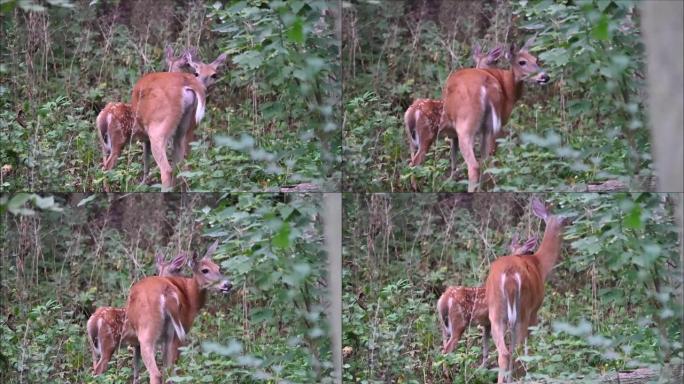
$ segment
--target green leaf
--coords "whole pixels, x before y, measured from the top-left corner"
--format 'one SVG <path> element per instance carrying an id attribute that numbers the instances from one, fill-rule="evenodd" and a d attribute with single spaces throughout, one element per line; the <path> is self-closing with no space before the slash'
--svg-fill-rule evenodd
<path id="1" fill-rule="evenodd" d="M 299 16 L 288 30 L 286 34 L 289 40 L 295 43 L 304 43 L 303 23 Z"/>
<path id="2" fill-rule="evenodd" d="M 634 205 L 630 211 L 624 218 L 624 225 L 628 228 L 637 229 L 641 229 L 643 226 L 641 215 L 641 207 L 638 205 Z"/>
<path id="3" fill-rule="evenodd" d="M 273 245 L 278 248 L 286 248 L 290 245 L 289 237 L 291 230 L 289 222 L 283 222 L 280 228 L 272 240 Z"/>
<path id="4" fill-rule="evenodd" d="M 609 22 L 608 17 L 602 14 L 598 22 L 594 27 L 591 32 L 591 36 L 599 40 L 609 40 L 609 28 L 608 30 Z"/>

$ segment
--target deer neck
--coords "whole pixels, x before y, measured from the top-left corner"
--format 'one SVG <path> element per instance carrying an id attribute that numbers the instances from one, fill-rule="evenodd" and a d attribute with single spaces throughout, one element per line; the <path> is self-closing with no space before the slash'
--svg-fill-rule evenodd
<path id="1" fill-rule="evenodd" d="M 537 260 L 542 277 L 545 280 L 547 276 L 559 258 L 561 249 L 563 226 L 560 220 L 555 216 L 551 216 L 547 222 L 542 242 L 534 256 Z"/>
<path id="2" fill-rule="evenodd" d="M 186 278 L 185 281 L 185 288 L 186 294 L 189 299 L 190 308 L 194 318 L 204 306 L 206 301 L 206 288 L 201 288 L 201 287 L 196 278 Z"/>

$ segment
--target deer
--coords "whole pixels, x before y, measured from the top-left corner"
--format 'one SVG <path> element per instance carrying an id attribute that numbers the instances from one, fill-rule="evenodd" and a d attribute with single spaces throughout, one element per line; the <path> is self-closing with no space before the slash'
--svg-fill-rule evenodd
<path id="1" fill-rule="evenodd" d="M 218 245 L 218 240 L 208 248 L 203 258 L 198 260 L 197 252 L 193 254 L 189 264 L 192 270 L 192 277 L 169 277 L 153 276 L 140 280 L 131 287 L 126 306 L 127 319 L 129 324 L 127 337 L 136 337 L 138 344 L 134 356 L 134 368 L 138 365 L 141 356 L 150 377 L 150 384 L 162 384 L 162 376 L 155 360 L 155 345 L 161 345 L 164 365 L 168 370 L 174 365 L 179 355 L 178 349 L 191 328 L 195 318 L 205 304 L 207 291 L 211 290 L 226 294 L 233 288 L 230 280 L 222 274 L 219 267 L 211 258 Z"/>
<path id="2" fill-rule="evenodd" d="M 105 108 L 98 114 L 96 121 L 96 125 L 103 155 L 103 164 L 102 168 L 106 171 L 114 168 L 117 160 L 124 146 L 133 139 L 142 142 L 144 146 L 144 151 L 149 152 L 149 141 L 146 134 L 134 126 L 133 112 L 130 103 L 115 102 L 111 102 L 106 104 Z M 165 56 L 168 72 L 181 72 L 185 70 L 192 70 L 188 63 L 188 59 L 191 52 L 195 52 L 193 48 L 188 49 L 178 57 L 174 57 L 173 49 L 170 45 L 165 48 Z M 145 182 L 149 169 L 149 165 L 148 156 L 144 156 L 144 170 L 143 183 Z"/>
<path id="3" fill-rule="evenodd" d="M 149 155 L 152 150 L 148 133 L 136 123 L 137 117 L 133 108 L 132 104 L 122 103 L 108 103 L 98 116 L 96 122 L 103 155 L 103 170 L 112 170 L 124 146 L 133 139 L 143 143 L 143 178 L 141 183 L 145 184 L 149 171 Z M 216 79 L 218 68 L 226 59 L 226 53 L 222 54 L 212 63 L 206 64 L 193 58 L 196 54 L 196 48 L 188 48 L 178 57 L 174 57 L 173 49 L 167 45 L 165 52 L 165 57 L 168 71 L 174 73 L 186 72 L 199 79 L 205 88 L 213 84 Z M 189 144 L 194 137 L 191 132 L 185 147 L 185 152 L 189 151 Z"/>
<path id="4" fill-rule="evenodd" d="M 134 340 L 122 338 L 126 324 L 126 313 L 125 308 L 113 307 L 98 307 L 95 312 L 91 315 L 87 322 L 87 333 L 93 359 L 93 375 L 97 376 L 103 373 L 107 370 L 109 361 L 118 347 L 125 345 L 134 345 L 138 340 Z M 177 255 L 172 261 L 165 262 L 163 254 L 157 252 L 156 259 L 156 271 L 158 276 L 181 276 L 181 272 L 187 261 L 187 256 L 184 254 Z"/>
<path id="5" fill-rule="evenodd" d="M 466 328 L 472 325 L 481 325 L 484 329 L 482 344 L 483 355 L 481 364 L 485 366 L 488 356 L 488 341 L 490 330 L 487 304 L 485 294 L 485 287 L 449 286 L 437 301 L 437 310 L 442 332 L 442 353 L 447 354 L 452 352 Z M 519 243 L 517 233 L 513 238 L 509 247 L 511 255 L 528 255 L 532 253 L 537 241 L 536 237 L 529 237 L 525 243 Z"/>
<path id="6" fill-rule="evenodd" d="M 544 282 L 560 256 L 564 228 L 571 220 L 553 214 L 539 199 L 534 198 L 531 202 L 532 213 L 543 220 L 546 225 L 540 247 L 531 255 L 523 257 L 512 255 L 497 258 L 491 265 L 486 281 L 486 299 L 491 327 L 491 333 L 498 352 L 498 384 L 508 380 L 512 361 L 511 356 L 517 346 L 527 339 L 529 326 L 537 323 L 537 313 L 544 299 Z M 510 341 L 507 347 L 504 337 L 507 329 L 511 332 Z"/>
<path id="7" fill-rule="evenodd" d="M 166 143 L 173 142 L 172 160 L 175 166 L 179 166 L 189 151 L 189 145 L 193 138 L 195 128 L 203 118 L 205 111 L 207 90 L 218 78 L 218 69 L 227 59 L 227 53 L 220 54 L 211 64 L 205 64 L 195 60 L 190 51 L 185 52 L 189 67 L 194 68 L 194 73 L 172 72 L 158 72 L 146 74 L 137 81 L 132 91 L 131 105 L 134 115 L 134 123 L 148 138 L 150 145 L 144 147 L 144 156 L 146 160 L 149 156 L 149 148 L 160 170 L 162 189 L 167 191 L 173 187 L 172 169 L 166 154 Z"/>
<path id="8" fill-rule="evenodd" d="M 538 59 L 527 51 L 535 39 L 531 38 L 517 51 L 514 42 L 504 56 L 510 61 L 510 69 L 486 69 L 472 68 L 453 71 L 448 77 L 442 90 L 443 110 L 441 125 L 444 132 L 451 139 L 452 178 L 455 174 L 457 144 L 467 165 L 468 183 L 468 192 L 474 192 L 479 186 L 480 164 L 474 154 L 475 137 L 478 133 L 482 134 L 480 154 L 481 161 L 485 161 L 489 155 L 493 155 L 496 149 L 496 138 L 502 134 L 502 128 L 506 125 L 516 102 L 522 97 L 524 81 L 533 81 L 541 85 L 548 83 L 551 79 L 538 63 Z"/>
<path id="9" fill-rule="evenodd" d="M 405 130 L 408 138 L 411 156 L 409 164 L 412 167 L 420 165 L 423 161 L 429 149 L 438 136 L 440 126 L 439 125 L 443 108 L 443 101 L 440 99 L 416 99 L 408 108 L 404 114 Z M 503 51 L 502 47 L 498 46 L 486 53 L 482 52 L 479 43 L 474 46 L 472 58 L 475 64 L 475 68 L 490 68 L 496 65 Z"/>

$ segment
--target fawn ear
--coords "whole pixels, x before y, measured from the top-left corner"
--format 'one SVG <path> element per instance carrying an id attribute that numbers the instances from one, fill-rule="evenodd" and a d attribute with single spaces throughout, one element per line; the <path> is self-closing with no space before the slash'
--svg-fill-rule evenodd
<path id="1" fill-rule="evenodd" d="M 497 46 L 497 47 L 489 51 L 488 56 L 488 62 L 491 64 L 497 61 L 501 56 L 503 52 L 503 48 L 501 46 Z"/>
<path id="2" fill-rule="evenodd" d="M 167 62 L 173 61 L 173 54 L 174 54 L 172 46 L 169 44 L 168 44 L 165 49 L 165 54 Z"/>
<path id="3" fill-rule="evenodd" d="M 512 42 L 509 47 L 509 49 L 505 51 L 504 55 L 505 59 L 509 60 L 509 61 L 513 59 L 515 56 L 517 52 L 516 49 L 515 44 L 516 43 Z"/>
<path id="4" fill-rule="evenodd" d="M 158 251 L 155 256 L 155 261 L 157 268 L 161 267 L 163 265 L 164 261 L 164 255 L 160 252 Z"/>
<path id="5" fill-rule="evenodd" d="M 522 254 L 526 254 L 534 252 L 534 248 L 536 248 L 537 244 L 537 238 L 536 236 L 532 236 L 527 239 L 527 241 L 522 245 L 523 250 Z"/>
<path id="6" fill-rule="evenodd" d="M 516 251 L 519 245 L 518 242 L 518 234 L 516 233 L 514 233 L 512 237 L 511 242 L 509 246 L 510 252 L 513 253 Z"/>
<path id="7" fill-rule="evenodd" d="M 192 254 L 192 256 L 187 259 L 188 261 L 188 267 L 194 271 L 197 266 L 198 263 L 199 265 L 199 257 L 197 254 L 197 252 L 193 251 Z"/>
<path id="8" fill-rule="evenodd" d="M 473 50 L 473 57 L 476 58 L 481 54 L 481 47 L 479 43 L 475 43 Z"/>
<path id="9" fill-rule="evenodd" d="M 532 211 L 534 214 L 536 216 L 543 219 L 545 222 L 548 218 L 549 213 L 548 211 L 544 204 L 537 198 L 533 198 L 532 202 L 531 203 Z"/>
<path id="10" fill-rule="evenodd" d="M 180 269 L 185 265 L 187 261 L 187 257 L 186 253 L 182 253 L 178 255 L 171 261 L 171 266 L 175 269 Z"/>

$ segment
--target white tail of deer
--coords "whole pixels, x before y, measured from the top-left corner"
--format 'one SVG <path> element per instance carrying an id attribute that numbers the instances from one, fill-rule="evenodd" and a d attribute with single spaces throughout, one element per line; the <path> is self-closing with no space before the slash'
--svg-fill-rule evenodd
<path id="1" fill-rule="evenodd" d="M 541 201 L 533 199 L 531 204 L 533 213 L 545 221 L 546 226 L 541 244 L 534 254 L 526 257 L 510 256 L 504 256 L 497 259 L 492 263 L 486 282 L 486 293 L 492 336 L 498 352 L 498 364 L 499 368 L 498 383 L 502 382 L 510 377 L 511 365 L 511 355 L 517 346 L 526 340 L 529 326 L 536 323 L 538 310 L 543 302 L 544 294 L 544 281 L 560 256 L 563 228 L 568 220 L 551 214 Z M 507 347 L 504 337 L 507 329 L 511 332 L 510 342 Z"/>
<path id="2" fill-rule="evenodd" d="M 87 323 L 87 333 L 93 359 L 93 374 L 97 376 L 101 374 L 107 370 L 109 362 L 113 354 L 120 345 L 136 344 L 137 340 L 125 339 L 121 337 L 127 332 L 124 332 L 126 315 L 125 308 L 109 307 L 98 307 Z M 187 260 L 185 255 L 179 255 L 169 262 L 165 262 L 162 254 L 158 253 L 156 256 L 156 267 L 158 276 L 180 276 Z"/>
<path id="3" fill-rule="evenodd" d="M 451 138 L 452 175 L 455 168 L 457 143 L 467 165 L 468 173 L 468 191 L 473 193 L 479 184 L 480 172 L 480 165 L 474 153 L 475 136 L 479 132 L 483 133 L 480 156 L 483 161 L 496 150 L 496 137 L 500 135 L 510 116 L 514 105 L 523 93 L 523 80 L 533 80 L 540 84 L 546 84 L 550 78 L 537 63 L 537 58 L 529 53 L 527 49 L 533 43 L 531 39 L 518 51 L 512 44 L 507 55 L 511 64 L 511 69 L 464 69 L 455 71 L 450 74 L 443 89 L 444 114 L 442 123 L 444 132 Z"/>
<path id="4" fill-rule="evenodd" d="M 205 64 L 194 61 L 190 51 L 186 51 L 183 55 L 194 70 L 194 74 L 175 72 L 160 72 L 147 74 L 137 81 L 132 91 L 131 106 L 134 114 L 135 122 L 148 137 L 150 142 L 151 151 L 156 162 L 160 169 L 162 188 L 169 189 L 173 186 L 172 169 L 167 157 L 166 150 L 167 143 L 173 140 L 173 150 L 172 159 L 175 166 L 180 164 L 189 150 L 189 143 L 193 140 L 194 130 L 204 116 L 206 101 L 206 88 L 215 81 L 218 67 L 225 61 L 227 55 L 223 54 L 210 64 Z"/>
<path id="5" fill-rule="evenodd" d="M 443 109 L 443 103 L 441 99 L 416 99 L 406 111 L 404 117 L 406 132 L 408 138 L 411 155 L 410 164 L 411 167 L 419 165 L 424 161 L 425 156 L 431 146 L 438 136 L 440 128 L 440 122 Z M 489 68 L 496 65 L 503 51 L 501 47 L 496 47 L 486 53 L 481 52 L 480 44 L 477 44 L 474 49 L 472 58 L 475 64 L 475 68 Z"/>
<path id="6" fill-rule="evenodd" d="M 145 367 L 149 372 L 151 384 L 161 384 L 162 376 L 155 360 L 155 346 L 160 343 L 165 367 L 170 368 L 178 358 L 178 348 L 190 330 L 195 318 L 205 303 L 207 289 L 227 293 L 231 290 L 232 285 L 228 279 L 221 274 L 219 266 L 212 261 L 210 257 L 218 246 L 218 241 L 209 247 L 205 256 L 200 260 L 194 255 L 191 263 L 193 278 L 175 277 L 148 277 L 132 285 L 127 304 L 127 313 L 130 329 L 139 342 L 140 352 L 135 355 L 136 366 L 141 353 Z"/>
<path id="7" fill-rule="evenodd" d="M 485 287 L 449 286 L 437 301 L 437 310 L 442 332 L 442 353 L 446 354 L 452 352 L 466 328 L 472 325 L 480 325 L 484 327 L 483 340 L 483 355 L 482 364 L 484 365 L 488 357 L 488 339 L 490 330 L 487 301 L 486 303 Z M 523 244 L 517 242 L 517 235 L 515 235 L 510 245 L 511 255 L 526 255 L 531 254 L 536 245 L 536 237 L 531 237 Z"/>

